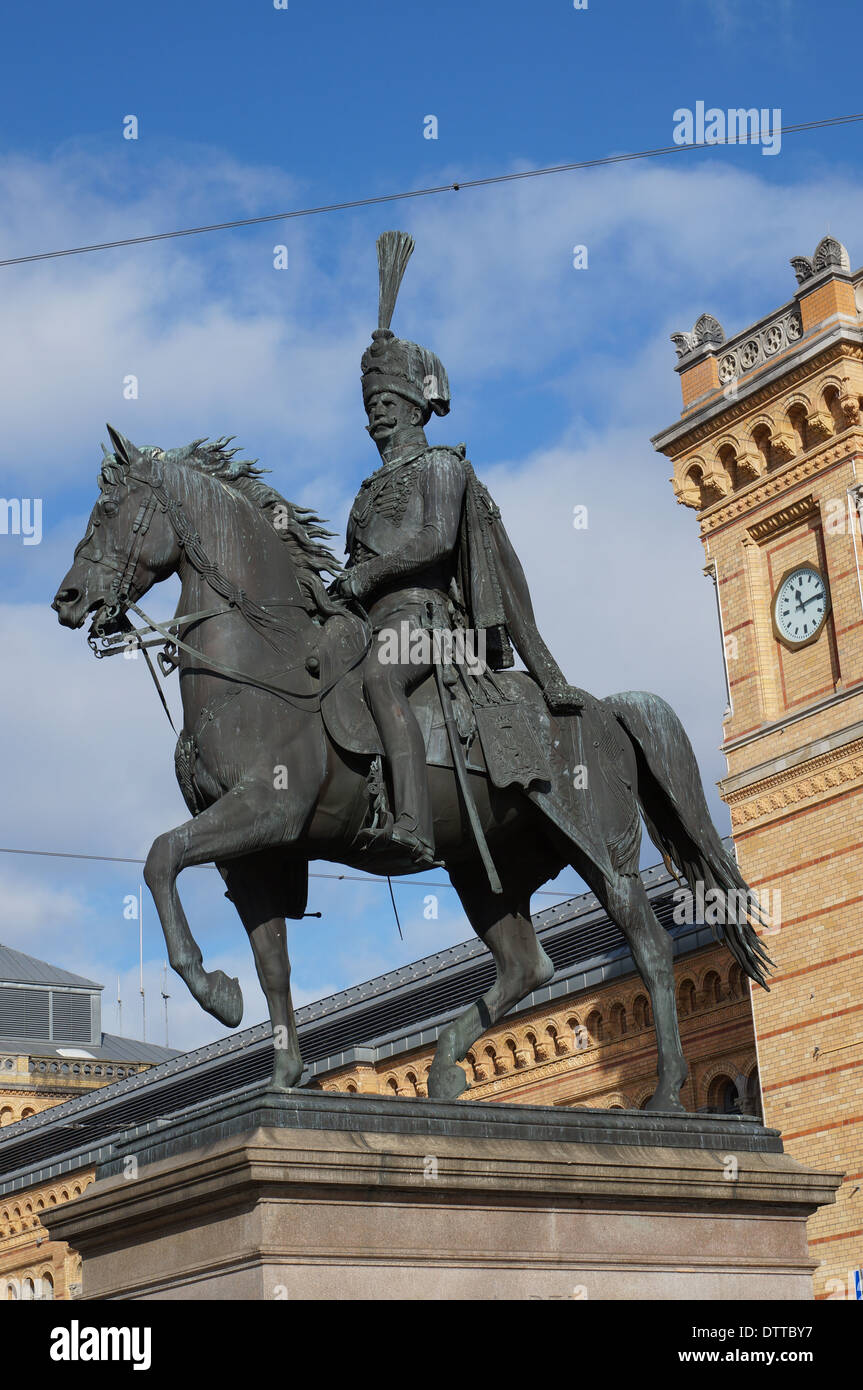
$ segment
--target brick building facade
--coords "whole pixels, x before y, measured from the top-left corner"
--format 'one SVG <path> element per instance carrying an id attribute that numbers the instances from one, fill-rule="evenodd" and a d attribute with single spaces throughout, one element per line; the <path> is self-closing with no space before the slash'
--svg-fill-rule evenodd
<path id="1" fill-rule="evenodd" d="M 4 1136 L 27 1132 L 27 1123 L 45 1112 L 100 1088 L 141 1075 L 154 1065 L 178 1054 L 173 1050 L 101 1031 L 101 985 L 0 943 L 0 1132 Z M 50 1240 L 39 1216 L 43 1210 L 76 1198 L 95 1177 L 93 1164 L 51 1176 L 8 1193 L 0 1203 L 0 1299 L 69 1298 L 81 1285 L 81 1260 L 66 1245 Z"/>
<path id="2" fill-rule="evenodd" d="M 729 690 L 723 745 L 729 771 L 719 788 L 730 809 L 734 842 L 745 877 L 758 890 L 781 894 L 781 925 L 767 943 L 777 967 L 769 995 L 755 990 L 753 1003 L 766 1122 L 781 1129 L 787 1150 L 806 1165 L 847 1174 L 834 1206 L 822 1208 L 809 1223 L 812 1254 L 821 1261 L 815 1294 L 835 1294 L 863 1262 L 863 622 L 863 548 L 860 523 L 863 476 L 863 270 L 852 274 L 844 246 L 826 236 L 811 257 L 792 259 L 799 286 L 793 299 L 728 341 L 716 320 L 704 314 L 691 334 L 675 335 L 684 406 L 680 421 L 653 441 L 673 462 L 672 485 L 679 501 L 696 511 L 710 576 L 717 585 Z"/>

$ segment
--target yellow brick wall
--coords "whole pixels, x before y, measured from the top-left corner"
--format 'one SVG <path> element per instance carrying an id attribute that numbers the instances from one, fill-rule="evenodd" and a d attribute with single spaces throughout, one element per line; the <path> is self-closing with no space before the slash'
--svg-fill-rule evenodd
<path id="1" fill-rule="evenodd" d="M 705 426 L 677 440 L 671 450 L 676 495 L 697 510 L 707 557 L 717 576 L 733 708 L 723 724 L 728 775 L 719 787 L 731 811 L 732 829 L 742 870 L 753 887 L 781 892 L 781 924 L 764 941 L 777 966 L 770 993 L 754 990 L 753 1007 L 766 1123 L 781 1129 L 787 1152 L 812 1167 L 846 1173 L 835 1205 L 821 1210 L 810 1221 L 811 1254 L 819 1261 L 815 1297 L 837 1296 L 852 1269 L 863 1266 L 863 738 L 855 726 L 863 720 L 863 602 L 861 598 L 862 535 L 847 522 L 846 491 L 863 483 L 863 355 L 857 345 L 837 343 L 805 362 L 790 352 L 785 376 L 718 411 Z M 828 575 L 833 611 L 816 643 L 791 652 L 774 637 L 770 604 L 783 571 L 807 559 Z M 838 313 L 855 314 L 853 288 L 833 278 L 800 301 L 810 350 L 819 323 Z M 686 485 L 694 461 L 702 474 L 725 468 L 726 487 L 718 501 Z M 758 448 L 763 467 L 758 477 L 733 469 L 734 452 L 751 454 Z"/>
<path id="2" fill-rule="evenodd" d="M 800 307 L 804 333 L 809 331 L 836 314 L 843 314 L 851 318 L 856 318 L 856 306 L 853 286 L 848 282 L 831 278 L 810 294 L 800 297 Z"/>
<path id="3" fill-rule="evenodd" d="M 81 1259 L 66 1243 L 51 1241 L 41 1221 L 42 1212 L 80 1196 L 96 1177 L 92 1168 L 82 1169 L 64 1179 L 39 1185 L 0 1202 L 0 1301 L 27 1300 L 42 1298 L 66 1300 L 81 1288 Z"/>
<path id="4" fill-rule="evenodd" d="M 680 374 L 681 386 L 683 397 L 684 407 L 688 407 L 696 400 L 710 392 L 718 389 L 719 383 L 716 360 L 712 355 Z"/>

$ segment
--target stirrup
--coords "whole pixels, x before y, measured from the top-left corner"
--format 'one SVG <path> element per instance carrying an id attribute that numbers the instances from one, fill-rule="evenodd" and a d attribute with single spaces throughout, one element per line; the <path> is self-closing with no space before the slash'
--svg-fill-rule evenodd
<path id="1" fill-rule="evenodd" d="M 436 864 L 434 846 L 412 831 L 396 822 L 393 826 L 390 837 L 392 843 L 404 848 L 418 868 L 430 868 Z"/>
<path id="2" fill-rule="evenodd" d="M 411 866 L 421 869 L 444 866 L 434 856 L 434 847 L 404 827 L 400 827 L 396 830 L 391 817 L 385 825 L 373 828 L 369 827 L 362 828 L 357 834 L 353 843 L 355 848 L 367 853 L 382 852 L 393 849 L 403 853 L 405 867 Z"/>

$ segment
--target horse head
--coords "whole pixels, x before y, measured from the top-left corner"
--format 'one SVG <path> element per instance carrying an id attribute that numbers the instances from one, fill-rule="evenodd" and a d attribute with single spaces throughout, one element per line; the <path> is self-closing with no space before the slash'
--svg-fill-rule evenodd
<path id="1" fill-rule="evenodd" d="M 79 629 L 91 613 L 96 634 L 114 632 L 129 603 L 133 603 L 176 570 L 181 558 L 179 540 L 156 494 L 163 481 L 161 450 L 153 447 L 140 449 L 108 424 L 113 453 L 103 447 L 104 457 L 98 479 L 100 495 L 91 513 L 85 535 L 76 547 L 73 564 L 58 588 L 52 604 L 62 625 Z"/>

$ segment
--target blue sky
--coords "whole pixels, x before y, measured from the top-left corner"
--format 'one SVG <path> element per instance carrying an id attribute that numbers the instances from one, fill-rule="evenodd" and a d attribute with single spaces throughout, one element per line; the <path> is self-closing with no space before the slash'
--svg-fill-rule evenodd
<path id="1" fill-rule="evenodd" d="M 180 444 L 202 434 L 233 433 L 290 498 L 320 508 L 341 532 L 355 488 L 376 462 L 361 409 L 358 361 L 376 317 L 375 237 L 387 226 L 405 227 L 417 240 L 394 326 L 438 351 L 451 374 L 453 414 L 429 430 L 437 442 L 462 441 L 498 499 L 533 586 L 538 614 L 572 679 L 598 692 L 646 686 L 671 698 L 691 733 L 720 830 L 729 823 L 716 794 L 724 687 L 713 603 L 693 514 L 677 506 L 649 436 L 676 419 L 681 403 L 669 336 L 709 309 L 731 334 L 793 296 L 790 255 L 809 254 L 827 229 L 847 242 L 854 266 L 862 260 L 859 126 L 787 136 L 776 158 L 752 148 L 712 150 L 164 243 L 0 269 L 3 495 L 43 498 L 43 543 L 0 535 L 3 749 L 0 844 L 142 857 L 155 834 L 184 818 L 172 771 L 173 737 L 137 663 L 94 663 L 81 635 L 60 631 L 47 605 L 84 527 L 107 419 L 140 443 Z M 860 52 L 861 21 L 848 4 L 745 0 L 563 3 L 309 3 L 148 3 L 144 6 L 40 4 L 6 14 L 0 70 L 0 258 L 671 144 L 677 107 L 780 107 L 785 124 L 849 113 L 858 101 L 841 56 Z M 131 1032 L 138 929 L 122 917 L 122 900 L 140 881 L 135 868 L 23 857 L 0 855 L 0 939 L 115 986 L 120 973 Z M 302 1002 L 469 935 L 452 892 L 441 891 L 438 919 L 423 918 L 421 889 L 397 887 L 406 941 L 398 941 L 385 885 L 313 880 L 310 906 L 325 915 L 290 927 L 295 988 Z M 242 975 L 249 1023 L 264 1015 L 245 939 L 214 870 L 191 871 L 180 887 L 208 960 Z M 188 1046 L 220 1033 L 172 982 L 173 1040 Z M 155 1000 L 164 952 L 153 910 L 144 899 L 147 986 Z M 572 245 L 588 245 L 589 269 L 573 270 Z M 588 505 L 589 530 L 573 531 L 572 508 Z M 288 270 L 273 269 L 273 245 L 289 246 Z M 122 139 L 123 117 L 137 115 L 139 139 Z M 123 378 L 139 377 L 138 400 L 123 399 Z M 422 138 L 427 115 L 438 117 L 438 140 Z M 174 596 L 166 591 L 150 609 L 168 613 Z"/>

